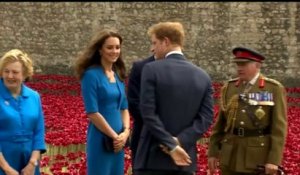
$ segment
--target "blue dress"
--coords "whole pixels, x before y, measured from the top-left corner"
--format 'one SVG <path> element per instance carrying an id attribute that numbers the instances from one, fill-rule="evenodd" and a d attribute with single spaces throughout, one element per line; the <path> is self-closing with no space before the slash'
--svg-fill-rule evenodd
<path id="1" fill-rule="evenodd" d="M 46 146 L 44 136 L 45 132 L 44 125 L 44 119 L 40 97 L 37 92 L 22 84 L 21 94 L 16 98 L 14 98 L 4 84 L 2 79 L 0 79 L 0 151 L 10 166 L 20 173 L 23 168 L 27 165 L 30 158 L 33 150 L 40 150 L 43 154 L 46 150 Z M 36 166 L 35 175 L 40 175 L 39 168 Z M 0 175 L 6 175 L 1 168 L 0 167 Z"/>
<path id="2" fill-rule="evenodd" d="M 110 83 L 101 67 L 94 67 L 88 69 L 84 74 L 81 81 L 81 86 L 83 99 L 85 107 L 86 113 L 94 113 L 99 112 L 105 119 L 115 132 L 119 133 L 122 131 L 123 125 L 121 114 L 121 110 L 127 109 L 128 107 L 127 100 L 125 92 L 125 86 L 115 74 L 116 83 Z M 103 140 L 104 133 L 99 130 L 90 122 L 88 126 L 87 137 L 87 175 L 124 175 L 124 150 L 117 153 L 109 152 L 105 150 Z"/>

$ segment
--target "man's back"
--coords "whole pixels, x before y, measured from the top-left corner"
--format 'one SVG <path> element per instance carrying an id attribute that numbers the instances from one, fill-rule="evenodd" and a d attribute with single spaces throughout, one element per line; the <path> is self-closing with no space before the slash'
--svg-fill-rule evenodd
<path id="1" fill-rule="evenodd" d="M 179 133 L 182 129 L 191 124 L 192 119 L 196 116 L 198 110 L 202 102 L 202 100 L 210 85 L 210 80 L 208 75 L 201 69 L 195 66 L 186 60 L 182 57 L 174 54 L 170 57 L 160 61 L 159 63 L 150 65 L 154 70 L 155 68 L 156 86 L 157 112 L 161 118 L 164 125 L 168 131 L 175 135 Z"/>
<path id="2" fill-rule="evenodd" d="M 151 39 L 151 50 L 156 58 L 162 59 L 145 65 L 142 72 L 140 108 L 144 124 L 139 143 L 136 156 L 137 161 L 134 167 L 136 175 L 172 175 L 176 174 L 191 175 L 195 173 L 197 166 L 197 155 L 196 142 L 207 130 L 211 124 L 213 119 L 213 105 L 211 81 L 209 77 L 205 72 L 188 62 L 183 56 L 182 49 L 184 42 L 185 34 L 183 26 L 180 22 L 160 22 L 151 26 L 147 32 Z"/>
<path id="3" fill-rule="evenodd" d="M 196 142 L 208 128 L 212 121 L 212 96 L 211 81 L 208 75 L 201 69 L 192 64 L 185 59 L 183 55 L 179 54 L 171 54 L 167 58 L 155 62 L 149 63 L 143 69 L 141 89 L 141 111 L 146 127 L 141 136 L 146 135 L 148 136 L 142 139 L 139 147 L 143 148 L 147 148 L 149 141 L 145 141 L 148 139 L 152 140 L 152 144 L 149 148 L 157 147 L 161 144 L 172 147 L 174 141 L 172 136 L 177 137 L 181 145 L 188 153 L 192 159 L 193 165 L 183 168 L 187 170 L 196 170 Z M 162 169 L 173 169 L 177 170 L 177 167 L 173 163 L 171 158 L 166 154 L 161 151 L 156 153 L 152 152 L 147 161 L 149 163 L 143 168 L 160 169 L 165 165 L 166 167 Z"/>

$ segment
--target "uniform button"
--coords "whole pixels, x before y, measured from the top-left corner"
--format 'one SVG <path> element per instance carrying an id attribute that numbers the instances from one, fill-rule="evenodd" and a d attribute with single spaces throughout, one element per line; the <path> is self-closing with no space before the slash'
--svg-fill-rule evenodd
<path id="1" fill-rule="evenodd" d="M 244 109 L 241 110 L 243 114 L 244 113 L 247 111 Z"/>
<path id="2" fill-rule="evenodd" d="M 261 143 L 261 146 L 264 146 L 264 143 Z"/>
<path id="3" fill-rule="evenodd" d="M 244 125 L 245 124 L 243 120 L 242 122 L 241 120 L 240 125 Z"/>

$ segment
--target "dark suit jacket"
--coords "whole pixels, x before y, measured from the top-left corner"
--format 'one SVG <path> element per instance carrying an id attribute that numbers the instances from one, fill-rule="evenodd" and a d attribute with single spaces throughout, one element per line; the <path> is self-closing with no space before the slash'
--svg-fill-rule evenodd
<path id="1" fill-rule="evenodd" d="M 132 159 L 133 163 L 140 135 L 143 123 L 142 120 L 140 110 L 140 88 L 141 76 L 142 70 L 145 64 L 155 60 L 153 56 L 148 57 L 148 58 L 134 62 L 129 76 L 128 83 L 128 93 L 127 95 L 129 107 L 129 111 L 131 115 L 134 120 L 132 134 L 131 139 L 131 143 L 130 148 L 131 146 Z"/>
<path id="2" fill-rule="evenodd" d="M 197 155 L 196 142 L 207 130 L 212 123 L 213 119 L 213 107 L 212 86 L 210 77 L 205 71 L 189 62 L 180 54 L 172 54 L 164 59 L 155 61 L 144 66 L 142 73 L 141 88 L 141 97 L 140 102 L 141 112 L 144 124 L 139 143 L 134 167 L 135 171 L 144 169 L 151 170 L 178 170 L 192 172 L 196 172 Z M 176 145 L 173 135 L 178 138 L 182 146 L 190 156 L 192 160 L 192 165 L 185 167 L 176 166 L 170 156 L 160 150 L 159 144 L 163 144 L 172 150 Z"/>

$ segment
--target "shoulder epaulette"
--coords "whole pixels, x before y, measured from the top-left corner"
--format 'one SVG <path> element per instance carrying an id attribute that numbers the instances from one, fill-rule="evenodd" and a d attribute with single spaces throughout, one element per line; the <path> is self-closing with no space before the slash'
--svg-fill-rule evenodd
<path id="1" fill-rule="evenodd" d="M 263 78 L 268 82 L 270 82 L 274 84 L 282 86 L 280 85 L 282 84 L 278 81 L 277 80 L 265 77 Z"/>

